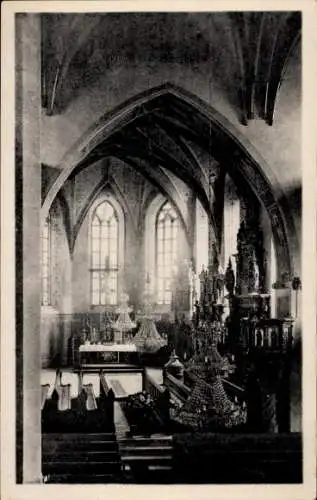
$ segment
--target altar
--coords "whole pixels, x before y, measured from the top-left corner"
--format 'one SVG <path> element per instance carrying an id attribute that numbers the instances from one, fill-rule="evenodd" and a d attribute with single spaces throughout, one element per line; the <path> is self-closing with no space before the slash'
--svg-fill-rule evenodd
<path id="1" fill-rule="evenodd" d="M 137 350 L 136 345 L 132 343 L 122 344 L 111 343 L 107 344 L 90 343 L 86 343 L 79 346 L 79 362 L 80 366 L 99 364 L 137 364 Z"/>

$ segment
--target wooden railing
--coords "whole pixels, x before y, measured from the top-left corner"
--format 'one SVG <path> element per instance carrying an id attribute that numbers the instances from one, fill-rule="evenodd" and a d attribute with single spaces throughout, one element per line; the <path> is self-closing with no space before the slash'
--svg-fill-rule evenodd
<path id="1" fill-rule="evenodd" d="M 157 383 L 146 370 L 143 370 L 142 390 L 149 394 L 152 399 L 152 403 L 150 407 L 144 407 L 147 422 L 149 422 L 148 417 L 150 418 L 150 423 L 148 428 L 148 423 L 144 425 L 144 421 L 142 417 L 142 405 L 137 404 L 135 409 L 128 396 L 125 398 L 120 398 L 120 406 L 129 424 L 129 435 L 136 435 L 144 433 L 168 432 L 170 421 L 170 415 L 169 411 L 170 407 L 170 392 L 168 388 Z"/>
<path id="2" fill-rule="evenodd" d="M 169 410 L 170 406 L 170 392 L 168 388 L 163 386 L 159 384 L 153 379 L 148 372 L 145 372 L 144 390 L 149 393 L 155 402 L 157 417 L 163 424 L 168 425 L 170 420 Z"/>
<path id="3" fill-rule="evenodd" d="M 232 401 L 237 402 L 240 404 L 246 404 L 247 401 L 245 389 L 225 379 L 222 379 L 223 386 L 227 395 Z"/>
<path id="4" fill-rule="evenodd" d="M 150 374 L 145 370 L 144 385 L 143 389 L 147 392 L 155 399 L 159 398 L 165 391 L 165 389 L 162 385 L 158 384 Z"/>
<path id="5" fill-rule="evenodd" d="M 114 422 L 116 438 L 119 441 L 126 438 L 126 437 L 130 432 L 130 427 L 128 421 L 126 417 L 123 409 L 120 402 L 118 401 L 114 401 L 114 406 L 113 404 L 114 412 Z"/>
<path id="6" fill-rule="evenodd" d="M 168 388 L 171 392 L 171 394 L 177 398 L 181 403 L 185 402 L 189 396 L 192 390 L 188 387 L 181 381 L 177 379 L 172 375 L 164 371 L 163 374 L 163 382 L 164 386 Z"/>

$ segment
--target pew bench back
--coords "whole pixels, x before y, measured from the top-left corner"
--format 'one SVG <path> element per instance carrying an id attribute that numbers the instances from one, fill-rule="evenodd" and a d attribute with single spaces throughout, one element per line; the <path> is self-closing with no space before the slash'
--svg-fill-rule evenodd
<path id="1" fill-rule="evenodd" d="M 113 433 L 102 434 L 86 433 L 70 433 L 60 434 L 42 434 L 42 475 L 47 478 L 47 482 L 83 482 L 83 479 L 91 478 L 89 482 L 94 478 L 97 480 L 102 477 L 104 481 L 119 475 L 121 470 L 121 462 L 117 444 Z"/>

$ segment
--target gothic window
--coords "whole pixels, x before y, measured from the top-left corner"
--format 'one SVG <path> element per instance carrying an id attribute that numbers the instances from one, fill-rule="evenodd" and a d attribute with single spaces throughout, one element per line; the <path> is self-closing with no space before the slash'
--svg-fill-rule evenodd
<path id="1" fill-rule="evenodd" d="M 42 305 L 47 306 L 51 304 L 51 222 L 49 216 L 45 221 L 44 225 L 42 229 L 41 242 L 41 256 L 42 278 Z"/>
<path id="2" fill-rule="evenodd" d="M 177 237 L 179 226 L 179 220 L 176 211 L 168 201 L 161 208 L 157 215 L 156 226 L 156 255 L 157 291 L 158 304 L 171 304 L 172 300 L 172 292 L 174 275 L 177 264 Z"/>
<path id="3" fill-rule="evenodd" d="M 94 210 L 91 223 L 91 301 L 92 305 L 113 305 L 117 304 L 118 292 L 118 272 L 119 268 L 118 263 L 119 239 L 119 222 L 118 215 L 112 204 L 108 201 L 103 201 Z"/>

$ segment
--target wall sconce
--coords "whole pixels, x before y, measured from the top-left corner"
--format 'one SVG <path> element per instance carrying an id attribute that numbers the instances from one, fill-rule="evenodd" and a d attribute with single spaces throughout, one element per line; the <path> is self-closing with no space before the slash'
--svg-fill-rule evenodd
<path id="1" fill-rule="evenodd" d="M 292 283 L 292 290 L 294 290 L 296 295 L 295 298 L 295 318 L 299 317 L 298 316 L 298 294 L 301 289 L 301 285 L 302 286 L 300 277 L 297 276 L 293 278 Z"/>
<path id="2" fill-rule="evenodd" d="M 292 289 L 296 291 L 301 290 L 301 286 L 302 286 L 300 277 L 294 277 L 292 281 Z"/>

